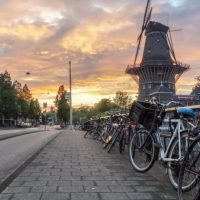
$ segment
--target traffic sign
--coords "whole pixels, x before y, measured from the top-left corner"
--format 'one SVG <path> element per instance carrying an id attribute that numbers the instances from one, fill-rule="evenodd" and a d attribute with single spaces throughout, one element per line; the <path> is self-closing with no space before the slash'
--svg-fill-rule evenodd
<path id="1" fill-rule="evenodd" d="M 65 92 L 65 100 L 69 100 L 70 98 L 70 92 Z"/>

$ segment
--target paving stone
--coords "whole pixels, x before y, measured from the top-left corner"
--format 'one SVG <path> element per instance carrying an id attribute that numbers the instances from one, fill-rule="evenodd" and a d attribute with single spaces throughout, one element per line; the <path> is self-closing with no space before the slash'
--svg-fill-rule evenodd
<path id="1" fill-rule="evenodd" d="M 73 181 L 62 181 L 64 180 L 55 181 L 49 180 L 51 181 L 48 181 L 47 185 L 50 186 L 54 185 L 59 186 L 70 186 L 73 184 L 71 182 Z"/>
<path id="2" fill-rule="evenodd" d="M 6 188 L 3 192 L 4 193 L 29 193 L 31 188 L 32 187 L 10 187 Z"/>
<path id="3" fill-rule="evenodd" d="M 33 193 L 28 193 L 26 194 L 15 194 L 13 198 L 11 199 L 14 200 L 40 200 L 41 198 L 41 196 L 42 194 L 37 193 L 39 194 Z"/>
<path id="4" fill-rule="evenodd" d="M 40 193 L 44 192 L 51 193 L 55 192 L 56 193 L 57 192 L 57 188 L 59 187 L 56 186 L 35 186 L 31 188 L 31 193 L 36 193 L 40 192 Z"/>
<path id="5" fill-rule="evenodd" d="M 52 180 L 59 180 L 60 178 L 60 176 L 42 176 L 38 178 L 39 182 L 41 180 L 45 181 Z"/>
<path id="6" fill-rule="evenodd" d="M 144 192 L 142 193 L 138 193 L 134 192 L 136 193 L 127 193 L 128 197 L 132 200 L 155 200 L 155 199 L 152 194 Z"/>
<path id="7" fill-rule="evenodd" d="M 43 193 L 42 196 L 41 200 L 70 200 L 70 196 L 69 193 Z"/>
<path id="8" fill-rule="evenodd" d="M 85 188 L 85 192 L 110 192 L 110 188 L 109 190 L 108 186 L 104 186 L 106 185 L 102 186 L 86 186 Z"/>
<path id="9" fill-rule="evenodd" d="M 72 192 L 84 192 L 84 190 L 83 186 L 61 186 L 59 187 L 58 188 L 58 192 L 65 192 L 63 193 Z"/>
<path id="10" fill-rule="evenodd" d="M 82 181 L 72 181 L 72 186 L 80 185 L 81 186 L 94 186 L 95 185 L 94 181 L 86 181 L 80 180 Z"/>
<path id="11" fill-rule="evenodd" d="M 137 186 L 133 187 L 138 191 L 141 192 L 145 192 L 147 191 L 150 192 L 148 191 L 155 192 L 159 191 L 159 188 L 154 186 Z"/>
<path id="12" fill-rule="evenodd" d="M 114 180 L 110 180 L 104 181 L 97 180 L 96 182 L 95 180 L 96 185 L 109 185 L 107 186 L 114 185 L 119 185 L 119 182 Z"/>
<path id="13" fill-rule="evenodd" d="M 13 181 L 10 185 L 10 187 L 17 187 L 21 186 L 26 182 L 24 181 Z"/>
<path id="14" fill-rule="evenodd" d="M 14 181 L 26 181 L 26 182 L 30 181 L 34 181 L 38 180 L 38 177 L 34 176 L 21 177 L 19 176 L 15 178 Z"/>
<path id="15" fill-rule="evenodd" d="M 61 178 L 59 179 L 64 180 L 81 180 L 81 176 L 61 176 Z"/>
<path id="16" fill-rule="evenodd" d="M 142 185 L 143 183 L 144 182 L 140 183 L 139 181 L 126 181 L 122 180 L 124 181 L 118 181 L 119 185 L 128 185 L 126 186 L 131 185 L 133 186 L 138 185 Z"/>
<path id="17" fill-rule="evenodd" d="M 179 197 L 171 195 L 170 192 L 168 194 L 164 193 L 156 193 L 156 194 L 158 197 L 158 199 L 167 200 L 175 200 Z"/>
<path id="18" fill-rule="evenodd" d="M 109 187 L 112 192 L 135 192 L 136 190 L 131 186 L 116 185 L 114 185 L 116 186 L 113 185 L 109 186 Z"/>
<path id="19" fill-rule="evenodd" d="M 25 182 L 23 186 L 43 186 L 47 185 L 47 181 L 43 180 L 39 180 L 41 181 L 33 181 Z"/>
<path id="20" fill-rule="evenodd" d="M 0 194 L 0 200 L 10 200 L 11 198 L 14 194 Z"/>
<path id="21" fill-rule="evenodd" d="M 101 199 L 104 200 L 129 200 L 129 196 L 128 198 L 127 194 L 123 193 L 100 193 Z"/>
<path id="22" fill-rule="evenodd" d="M 99 200 L 98 195 L 95 193 L 71 193 L 71 200 Z"/>

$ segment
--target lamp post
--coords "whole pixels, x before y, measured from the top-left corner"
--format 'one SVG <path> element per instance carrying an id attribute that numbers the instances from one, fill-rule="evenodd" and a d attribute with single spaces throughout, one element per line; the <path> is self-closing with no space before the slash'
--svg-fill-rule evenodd
<path id="1" fill-rule="evenodd" d="M 71 61 L 69 61 L 69 76 L 70 90 L 70 127 L 72 131 L 72 84 L 71 69 Z"/>

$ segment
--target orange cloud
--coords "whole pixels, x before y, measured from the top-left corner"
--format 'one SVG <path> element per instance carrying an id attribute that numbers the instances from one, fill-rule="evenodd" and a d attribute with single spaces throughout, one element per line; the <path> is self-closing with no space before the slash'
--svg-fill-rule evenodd
<path id="1" fill-rule="evenodd" d="M 24 40 L 33 40 L 37 41 L 41 39 L 46 38 L 52 35 L 53 33 L 53 31 L 48 27 L 44 25 L 40 25 L 26 24 L 20 24 L 15 26 L 9 27 L 0 27 L 0 36 L 7 35 L 12 35 Z"/>

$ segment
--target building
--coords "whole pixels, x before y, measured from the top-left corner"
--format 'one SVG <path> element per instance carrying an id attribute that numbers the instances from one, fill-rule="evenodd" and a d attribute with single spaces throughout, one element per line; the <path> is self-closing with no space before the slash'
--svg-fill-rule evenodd
<path id="1" fill-rule="evenodd" d="M 161 23 L 150 20 L 151 16 L 152 9 L 150 6 L 150 1 L 147 1 L 147 3 L 141 32 L 138 38 L 138 44 L 136 52 L 134 64 L 127 67 L 126 72 L 131 75 L 138 85 L 138 100 L 144 101 L 149 100 L 152 96 L 156 96 L 160 99 L 161 103 L 170 100 L 176 93 L 176 88 L 175 86 L 176 82 L 184 72 L 190 68 L 190 66 L 177 61 L 176 59 L 169 27 Z M 136 64 L 139 51 L 143 33 L 145 33 L 146 38 L 144 48 L 142 59 L 140 64 Z"/>

